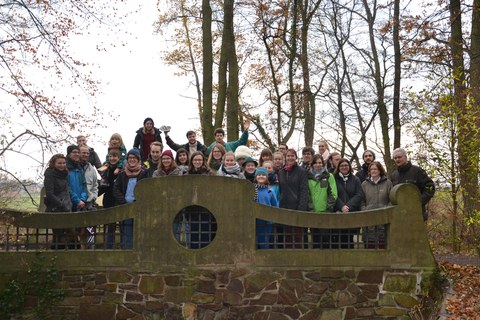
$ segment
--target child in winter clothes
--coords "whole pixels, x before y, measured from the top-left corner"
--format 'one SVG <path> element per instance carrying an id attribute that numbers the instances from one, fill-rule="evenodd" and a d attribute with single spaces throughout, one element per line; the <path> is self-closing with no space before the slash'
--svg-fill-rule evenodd
<path id="1" fill-rule="evenodd" d="M 267 205 L 269 206 L 278 207 L 278 201 L 274 192 L 269 187 L 268 173 L 267 169 L 263 167 L 258 167 L 255 172 L 255 201 L 261 204 Z M 267 221 L 260 219 L 256 219 L 257 228 L 257 247 L 260 249 L 268 249 L 270 241 L 269 239 L 271 235 L 272 231 L 272 222 Z"/>
<path id="2" fill-rule="evenodd" d="M 267 169 L 268 174 L 268 178 L 270 189 L 273 190 L 276 196 L 277 200 L 280 198 L 280 192 L 279 187 L 278 176 L 276 172 L 275 171 L 273 161 L 268 160 L 264 162 L 262 166 Z"/>
<path id="3" fill-rule="evenodd" d="M 101 169 L 105 167 L 105 169 L 106 169 L 105 165 L 108 163 L 109 159 L 108 153 L 109 153 L 111 149 L 118 149 L 120 153 L 120 159 L 118 163 L 117 164 L 117 169 L 115 170 L 115 174 L 116 176 L 123 167 L 123 163 L 125 159 L 126 155 L 126 149 L 122 138 L 120 134 L 116 133 L 114 133 L 111 137 L 108 143 L 108 147 L 106 159 L 103 167 L 99 169 L 99 171 L 103 171 Z"/>

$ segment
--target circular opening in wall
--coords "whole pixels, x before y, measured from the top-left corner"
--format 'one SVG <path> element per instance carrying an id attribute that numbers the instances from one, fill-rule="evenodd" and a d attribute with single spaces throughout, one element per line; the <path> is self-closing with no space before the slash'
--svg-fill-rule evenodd
<path id="1" fill-rule="evenodd" d="M 192 205 L 184 208 L 179 211 L 176 216 L 173 223 L 173 233 L 176 240 L 183 246 L 190 249 L 199 249 L 207 246 L 215 239 L 217 228 L 217 223 L 213 214 L 207 209 L 201 206 Z"/>

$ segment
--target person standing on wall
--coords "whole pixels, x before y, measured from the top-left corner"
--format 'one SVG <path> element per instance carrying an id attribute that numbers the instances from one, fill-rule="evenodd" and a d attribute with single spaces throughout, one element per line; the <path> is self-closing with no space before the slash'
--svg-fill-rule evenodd
<path id="1" fill-rule="evenodd" d="M 214 132 L 215 141 L 211 143 L 207 150 L 207 155 L 210 153 L 217 143 L 225 147 L 226 152 L 230 151 L 234 152 L 240 145 L 246 145 L 248 141 L 248 130 L 250 126 L 251 122 L 248 118 L 244 124 L 244 129 L 239 140 L 229 142 L 225 142 L 224 139 L 225 135 L 225 131 L 221 128 L 217 128 Z"/>
<path id="2" fill-rule="evenodd" d="M 154 122 L 152 118 L 148 117 L 143 121 L 143 127 L 139 128 L 136 132 L 135 140 L 134 141 L 133 148 L 139 149 L 142 161 L 146 161 L 150 153 L 150 146 L 152 142 L 157 141 L 161 142 L 163 144 L 160 130 L 154 127 Z"/>

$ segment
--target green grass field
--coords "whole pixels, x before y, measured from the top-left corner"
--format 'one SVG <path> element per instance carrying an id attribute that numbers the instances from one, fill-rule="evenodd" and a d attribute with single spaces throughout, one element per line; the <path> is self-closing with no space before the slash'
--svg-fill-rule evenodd
<path id="1" fill-rule="evenodd" d="M 23 211 L 21 210 L 30 211 L 37 211 L 37 207 L 40 202 L 40 195 L 33 195 L 33 197 L 37 203 L 37 206 L 33 204 L 31 199 L 28 197 L 24 196 L 16 197 L 12 199 L 6 199 L 0 198 L 0 207 Z"/>

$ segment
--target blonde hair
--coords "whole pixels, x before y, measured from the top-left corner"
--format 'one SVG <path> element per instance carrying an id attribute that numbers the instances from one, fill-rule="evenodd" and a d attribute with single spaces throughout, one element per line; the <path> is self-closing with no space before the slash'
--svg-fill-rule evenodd
<path id="1" fill-rule="evenodd" d="M 110 148 L 117 148 L 124 147 L 123 139 L 119 133 L 114 133 L 110 138 L 109 143 L 108 143 Z M 112 144 L 112 140 L 114 139 L 119 140 L 120 144 L 120 146 L 113 146 Z"/>

